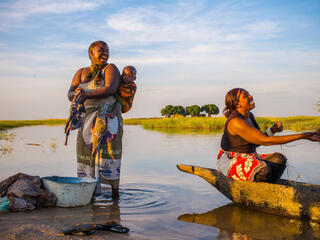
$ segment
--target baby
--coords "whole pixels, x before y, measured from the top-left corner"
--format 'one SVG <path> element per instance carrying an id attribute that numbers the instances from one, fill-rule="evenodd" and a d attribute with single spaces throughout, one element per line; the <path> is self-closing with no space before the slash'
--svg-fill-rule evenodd
<path id="1" fill-rule="evenodd" d="M 114 106 L 111 112 L 107 114 L 108 117 L 113 118 L 120 112 L 125 113 L 129 111 L 131 109 L 135 93 L 136 93 L 136 85 L 134 82 L 136 78 L 136 74 L 137 72 L 135 67 L 131 66 L 125 66 L 123 70 L 121 77 L 121 79 L 118 90 L 116 95 L 117 101 L 114 105 Z"/>

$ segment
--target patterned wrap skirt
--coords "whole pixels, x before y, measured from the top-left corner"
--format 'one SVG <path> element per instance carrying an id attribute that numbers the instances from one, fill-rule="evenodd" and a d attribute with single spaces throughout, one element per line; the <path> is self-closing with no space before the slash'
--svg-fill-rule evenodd
<path id="1" fill-rule="evenodd" d="M 267 167 L 267 163 L 262 159 L 271 154 L 246 153 L 242 153 L 226 151 L 220 149 L 217 158 L 217 162 L 216 166 L 218 171 L 219 171 L 228 177 L 235 180 L 248 181 L 254 181 L 254 178 L 261 168 Z"/>
<path id="2" fill-rule="evenodd" d="M 120 173 L 122 152 L 123 121 L 120 113 L 113 119 L 108 119 L 108 129 L 112 134 L 112 141 L 105 138 L 111 135 L 107 131 L 107 136 L 103 138 L 95 156 L 95 160 L 93 161 L 91 160 L 92 156 L 92 143 L 90 147 L 86 138 L 90 140 L 90 137 L 87 136 L 90 131 L 90 127 L 86 128 L 86 124 L 79 129 L 77 139 L 77 169 L 78 177 L 87 177 L 91 178 L 100 179 L 101 183 L 108 184 L 112 186 L 112 188 L 119 188 Z M 90 121 L 90 117 L 93 113 L 87 110 L 86 115 L 83 122 Z M 112 128 L 112 131 L 109 130 L 109 128 Z"/>

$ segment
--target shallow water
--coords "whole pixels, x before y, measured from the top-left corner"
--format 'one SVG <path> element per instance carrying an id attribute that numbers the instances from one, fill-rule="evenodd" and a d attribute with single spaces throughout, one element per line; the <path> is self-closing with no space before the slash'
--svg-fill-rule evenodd
<path id="1" fill-rule="evenodd" d="M 139 126 L 125 126 L 124 131 L 122 164 L 121 171 L 120 200 L 115 205 L 111 200 L 109 191 L 105 196 L 100 198 L 95 206 L 86 211 L 110 213 L 110 219 L 118 220 L 125 226 L 129 227 L 131 236 L 149 239 L 229 239 L 251 237 L 251 239 L 308 239 L 310 235 L 314 238 L 320 237 L 320 232 L 315 232 L 309 223 L 261 213 L 229 205 L 230 201 L 214 188 L 199 177 L 178 171 L 175 164 L 188 164 L 206 167 L 215 168 L 216 160 L 221 134 L 178 134 L 144 130 Z M 0 145 L 13 147 L 11 151 L 0 153 L 1 166 L 0 171 L 0 181 L 18 172 L 42 176 L 76 176 L 76 155 L 75 150 L 76 132 L 72 132 L 69 138 L 68 146 L 64 146 L 64 139 L 63 126 L 36 126 L 13 129 L 9 131 L 15 133 L 16 138 L 11 141 L 1 140 Z M 289 165 L 284 177 L 289 179 L 320 184 L 319 168 L 320 144 L 305 140 L 280 146 L 260 147 L 259 152 L 267 153 L 276 151 L 284 153 L 289 158 Z M 264 227 L 272 222 L 272 227 Z"/>

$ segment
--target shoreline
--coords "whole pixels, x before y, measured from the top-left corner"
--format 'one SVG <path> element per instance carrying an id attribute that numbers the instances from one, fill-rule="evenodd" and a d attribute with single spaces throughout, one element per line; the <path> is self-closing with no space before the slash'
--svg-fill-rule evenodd
<path id="1" fill-rule="evenodd" d="M 140 125 L 149 130 L 158 130 L 162 131 L 171 130 L 177 130 L 196 131 L 207 131 L 220 132 L 223 130 L 226 119 L 225 117 L 190 117 L 175 116 L 171 117 L 145 118 L 132 118 L 123 120 L 124 125 Z M 262 131 L 269 127 L 275 122 L 279 121 L 283 122 L 284 128 L 286 130 L 302 131 L 309 130 L 317 130 L 320 126 L 320 117 L 314 116 L 294 116 L 290 117 L 256 117 L 258 123 Z M 68 119 L 41 119 L 39 120 L 0 120 L 0 131 L 4 131 L 10 129 L 20 127 L 42 125 L 65 125 Z"/>
<path id="2" fill-rule="evenodd" d="M 59 239 L 105 239 L 136 240 L 143 240 L 148 239 L 136 233 L 129 222 L 121 219 L 119 210 L 112 205 L 108 205 L 103 208 L 101 208 L 92 204 L 89 204 L 85 206 L 66 208 L 57 207 L 36 209 L 31 211 L 2 213 L 0 215 L 0 239 L 48 239 L 52 240 Z M 129 233 L 121 234 L 108 231 L 94 231 L 94 235 L 86 236 L 80 234 L 70 235 L 60 235 L 59 233 L 66 228 L 75 226 L 81 224 L 103 224 L 109 222 L 117 222 L 130 229 Z"/>

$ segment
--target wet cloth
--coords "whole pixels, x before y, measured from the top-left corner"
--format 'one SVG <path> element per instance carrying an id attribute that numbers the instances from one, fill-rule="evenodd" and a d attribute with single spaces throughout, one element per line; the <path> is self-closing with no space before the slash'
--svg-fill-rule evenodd
<path id="1" fill-rule="evenodd" d="M 73 100 L 70 108 L 70 112 L 68 120 L 66 124 L 65 131 L 66 137 L 65 141 L 65 145 L 67 145 L 68 137 L 70 133 L 71 130 L 75 130 L 81 127 L 82 123 L 82 117 L 85 110 L 84 105 L 80 103 L 80 98 L 83 92 L 84 91 L 80 88 L 77 88 L 75 91 Z"/>
<path id="2" fill-rule="evenodd" d="M 45 207 L 51 207 L 55 206 L 57 199 L 54 193 L 50 193 L 47 191 L 41 188 L 41 181 L 39 176 L 32 176 L 22 173 L 18 173 L 0 182 L 0 191 L 1 197 L 5 196 L 9 199 L 10 203 L 10 211 L 19 211 L 32 210 L 36 208 Z"/>
<path id="3" fill-rule="evenodd" d="M 10 200 L 6 197 L 2 197 L 4 198 L 0 198 L 0 212 L 10 212 Z"/>
<path id="4" fill-rule="evenodd" d="M 216 166 L 218 171 L 222 172 L 226 176 L 235 180 L 250 181 L 254 181 L 254 178 L 261 168 L 267 167 L 267 165 L 263 158 L 271 154 L 244 153 L 240 153 L 227 151 L 220 149 L 219 153 L 218 153 Z"/>
<path id="5" fill-rule="evenodd" d="M 125 113 L 129 111 L 132 107 L 133 101 L 137 88 L 136 84 L 133 82 L 132 82 L 128 84 L 124 84 L 121 80 L 118 90 L 117 95 L 117 99 L 121 105 L 122 109 L 122 113 Z"/>
<path id="6" fill-rule="evenodd" d="M 77 147 L 77 154 L 78 164 L 77 171 L 79 177 L 89 177 L 94 178 L 104 183 L 108 183 L 112 185 L 111 181 L 116 180 L 115 183 L 118 186 L 120 175 L 121 158 L 122 150 L 122 119 L 120 113 L 112 119 L 107 117 L 107 113 L 110 113 L 116 100 L 113 96 L 101 99 L 87 99 L 84 103 L 86 112 L 83 118 L 83 126 L 78 130 Z M 104 77 L 102 76 L 101 81 L 97 82 L 94 79 L 88 82 L 80 84 L 80 87 L 86 92 L 94 91 L 99 88 L 104 86 Z"/>

